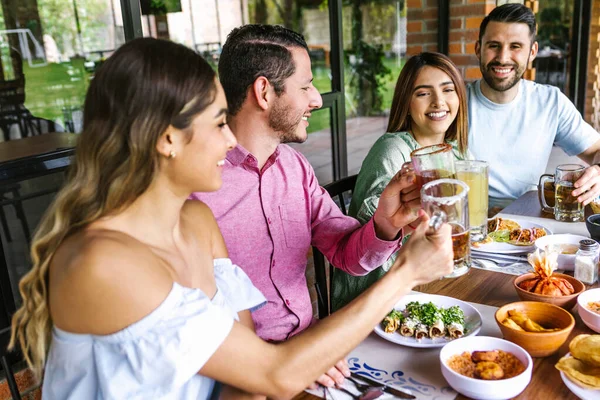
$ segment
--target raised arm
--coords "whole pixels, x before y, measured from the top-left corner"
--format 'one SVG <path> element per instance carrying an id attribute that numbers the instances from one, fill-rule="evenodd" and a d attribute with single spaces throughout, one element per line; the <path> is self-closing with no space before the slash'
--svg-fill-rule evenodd
<path id="1" fill-rule="evenodd" d="M 444 226 L 437 235 L 425 236 L 427 217 L 401 251 L 396 262 L 388 274 L 357 299 L 317 325 L 286 342 L 275 346 L 263 342 L 240 324 L 235 324 L 228 337 L 201 370 L 202 374 L 254 393 L 260 393 L 277 398 L 289 398 L 303 389 L 342 357 L 359 344 L 402 296 L 406 294 L 415 286 L 443 276 L 452 270 L 452 252 L 449 226 Z M 236 360 L 234 368 L 229 360 Z"/>
<path id="2" fill-rule="evenodd" d="M 358 223 L 344 216 L 326 192 L 319 192 L 320 188 L 314 191 L 312 206 L 313 210 L 313 234 L 312 241 L 334 266 L 353 275 L 363 275 L 383 264 L 399 247 L 400 229 L 415 219 L 416 215 L 414 211 L 418 203 L 418 191 L 414 190 L 413 180 L 415 175 L 398 172 L 382 192 L 378 207 L 373 218 L 360 228 Z"/>

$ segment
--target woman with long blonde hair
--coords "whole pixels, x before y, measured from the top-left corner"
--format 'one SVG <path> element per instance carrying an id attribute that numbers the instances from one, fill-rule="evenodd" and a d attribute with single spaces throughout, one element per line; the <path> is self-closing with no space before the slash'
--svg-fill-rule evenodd
<path id="1" fill-rule="evenodd" d="M 384 188 L 405 162 L 410 161 L 410 153 L 418 148 L 441 143 L 448 143 L 451 147 L 456 160 L 473 159 L 468 150 L 467 101 L 465 84 L 458 69 L 446 55 L 432 52 L 424 52 L 409 58 L 398 77 L 392 102 L 387 130 L 374 144 L 363 161 L 357 180 L 348 214 L 355 217 L 363 224 L 372 218 Z M 352 276 L 340 270 L 334 270 L 332 289 L 332 309 L 336 310 L 344 306 L 376 281 L 381 278 L 394 262 L 395 254 L 384 265 L 363 276 Z M 406 190 L 402 201 L 414 209 L 420 208 L 420 196 L 418 190 Z M 418 222 L 414 221 L 404 231 L 405 237 Z"/>
<path id="2" fill-rule="evenodd" d="M 237 143 L 226 123 L 227 107 L 223 91 L 210 66 L 192 50 L 171 42 L 147 38 L 130 41 L 115 52 L 96 73 L 85 100 L 84 125 L 68 181 L 47 212 L 35 236 L 32 248 L 33 268 L 19 283 L 23 304 L 13 317 L 12 345 L 19 344 L 28 363 L 38 377 L 42 378 L 44 399 L 204 399 L 211 394 L 216 380 L 243 391 L 277 397 L 289 397 L 305 388 L 359 343 L 410 288 L 448 274 L 452 269 L 452 252 L 449 226 L 444 226 L 436 233 L 427 232 L 427 216 L 386 277 L 350 306 L 290 341 L 277 345 L 264 342 L 254 334 L 249 311 L 262 305 L 265 299 L 251 284 L 244 272 L 228 260 L 226 248 L 211 211 L 201 202 L 186 200 L 193 191 L 216 191 L 221 185 L 221 167 L 227 151 Z M 398 178 L 398 185 L 407 184 Z"/>

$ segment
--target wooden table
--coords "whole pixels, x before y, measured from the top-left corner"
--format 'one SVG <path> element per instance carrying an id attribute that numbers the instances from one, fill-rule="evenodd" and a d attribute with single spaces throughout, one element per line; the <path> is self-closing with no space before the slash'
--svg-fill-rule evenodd
<path id="1" fill-rule="evenodd" d="M 416 291 L 453 297 L 461 300 L 498 307 L 519 300 L 513 285 L 514 276 L 501 273 L 477 269 L 471 269 L 466 275 L 453 279 L 444 279 L 414 288 Z M 582 333 L 590 334 L 595 333 L 585 326 L 578 315 L 572 311 L 575 317 L 576 325 L 569 338 L 556 354 L 543 358 L 534 358 L 534 364 L 532 380 L 525 390 L 517 399 L 578 399 L 570 391 L 563 382 L 558 371 L 554 366 L 562 356 L 568 352 L 568 344 L 573 337 Z M 508 214 L 553 219 L 553 216 L 542 212 L 537 199 L 537 192 L 528 192 L 502 211 L 502 214 Z M 315 396 L 303 392 L 294 399 L 299 400 L 316 400 Z M 459 395 L 456 399 L 466 399 L 466 397 Z M 582 223 L 563 223 L 567 224 L 584 224 Z M 598 283 L 589 287 L 598 287 Z"/>
<path id="2" fill-rule="evenodd" d="M 0 164 L 6 162 L 30 157 L 52 152 L 58 150 L 71 148 L 75 147 L 78 135 L 71 133 L 55 132 L 14 140 L 0 142 Z"/>

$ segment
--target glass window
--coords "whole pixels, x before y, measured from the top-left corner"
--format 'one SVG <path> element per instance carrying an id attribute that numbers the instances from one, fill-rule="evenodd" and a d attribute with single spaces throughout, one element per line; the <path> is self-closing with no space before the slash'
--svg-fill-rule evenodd
<path id="1" fill-rule="evenodd" d="M 559 87 L 564 94 L 568 95 L 568 77 L 571 37 L 570 33 L 572 26 L 574 4 L 574 0 L 548 0 L 539 2 L 539 9 L 536 17 L 538 24 L 538 37 L 539 49 L 538 54 L 533 64 L 535 71 L 535 81 L 541 83 L 548 84 Z"/>
<path id="2" fill-rule="evenodd" d="M 331 78 L 330 55 L 331 48 L 328 4 L 326 0 L 248 0 L 248 23 L 279 24 L 303 34 L 308 45 L 311 59 L 315 87 L 322 93 L 331 91 Z"/>
<path id="3" fill-rule="evenodd" d="M 600 3 L 596 1 L 592 3 L 592 11 L 590 16 L 591 22 L 590 37 L 587 72 L 587 89 L 584 119 L 588 122 L 597 130 L 600 131 Z"/>
<path id="4" fill-rule="evenodd" d="M 374 141 L 386 131 L 387 123 L 396 81 L 406 59 L 407 45 L 407 10 L 406 1 L 383 1 L 371 0 L 344 6 L 343 11 L 345 66 L 345 93 L 348 164 L 349 174 L 357 173 L 363 160 Z"/>
<path id="5" fill-rule="evenodd" d="M 124 39 L 119 0 L 75 0 L 71 1 L 49 0 L 5 0 L 0 9 L 0 123 L 0 140 L 11 140 L 53 131 L 63 131 L 80 132 L 82 123 L 82 107 L 87 87 L 96 69 L 114 49 L 123 43 Z"/>
<path id="6" fill-rule="evenodd" d="M 247 12 L 243 6 L 244 0 L 211 0 L 197 1 L 165 0 L 155 1 L 143 0 L 142 4 L 151 3 L 142 7 L 142 23 L 143 35 L 171 40 L 185 45 L 201 53 L 216 69 L 221 48 L 226 39 L 227 35 L 233 28 L 242 24 L 244 19 L 243 13 Z"/>
<path id="7" fill-rule="evenodd" d="M 142 7 L 142 25 L 144 36 L 160 37 L 184 44 L 199 51 L 217 69 L 220 52 L 229 32 L 234 28 L 249 23 L 280 24 L 303 34 L 308 44 L 315 87 L 322 93 L 331 92 L 330 40 L 328 7 L 326 0 L 207 0 L 203 2 L 164 0 L 164 7 Z M 319 170 L 318 177 L 326 179 L 322 184 L 332 181 L 331 135 L 329 109 L 313 113 L 308 129 L 311 143 L 324 143 L 324 147 L 319 150 L 319 154 L 309 157 L 309 161 L 315 161 L 314 168 Z M 299 146 L 299 151 L 305 150 L 309 146 Z"/>
<path id="8" fill-rule="evenodd" d="M 320 185 L 324 185 L 333 181 L 332 155 L 331 142 L 331 134 L 330 119 L 331 109 L 327 108 L 313 111 L 309 123 L 309 130 L 313 133 L 309 133 L 307 141 L 301 144 L 297 143 L 290 144 L 290 146 L 303 154 L 308 160 L 312 166 Z"/>
<path id="9" fill-rule="evenodd" d="M 322 92 L 331 91 L 329 15 L 326 1 L 322 0 L 240 0 L 220 0 L 190 1 L 168 0 L 154 1 L 142 0 L 142 27 L 144 36 L 149 36 L 167 39 L 184 44 L 197 50 L 216 68 L 220 52 L 229 32 L 235 27 L 248 23 L 256 23 L 279 24 L 304 34 L 308 44 L 317 88 Z"/>

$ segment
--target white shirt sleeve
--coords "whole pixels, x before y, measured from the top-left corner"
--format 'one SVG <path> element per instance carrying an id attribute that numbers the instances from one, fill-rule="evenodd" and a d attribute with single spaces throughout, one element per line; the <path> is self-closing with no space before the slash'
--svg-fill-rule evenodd
<path id="1" fill-rule="evenodd" d="M 557 134 L 554 142 L 566 152 L 570 156 L 574 156 L 582 153 L 600 139 L 600 134 L 584 120 L 580 113 L 569 99 L 563 93 L 559 92 L 557 101 L 558 105 L 558 125 Z"/>
<path id="2" fill-rule="evenodd" d="M 247 310 L 253 312 L 259 309 L 267 303 L 267 301 L 263 294 L 253 285 L 250 279 L 244 271 L 238 266 L 232 263 L 230 259 L 226 258 L 214 259 L 215 279 L 218 287 L 223 293 L 232 310 L 236 312 Z"/>

